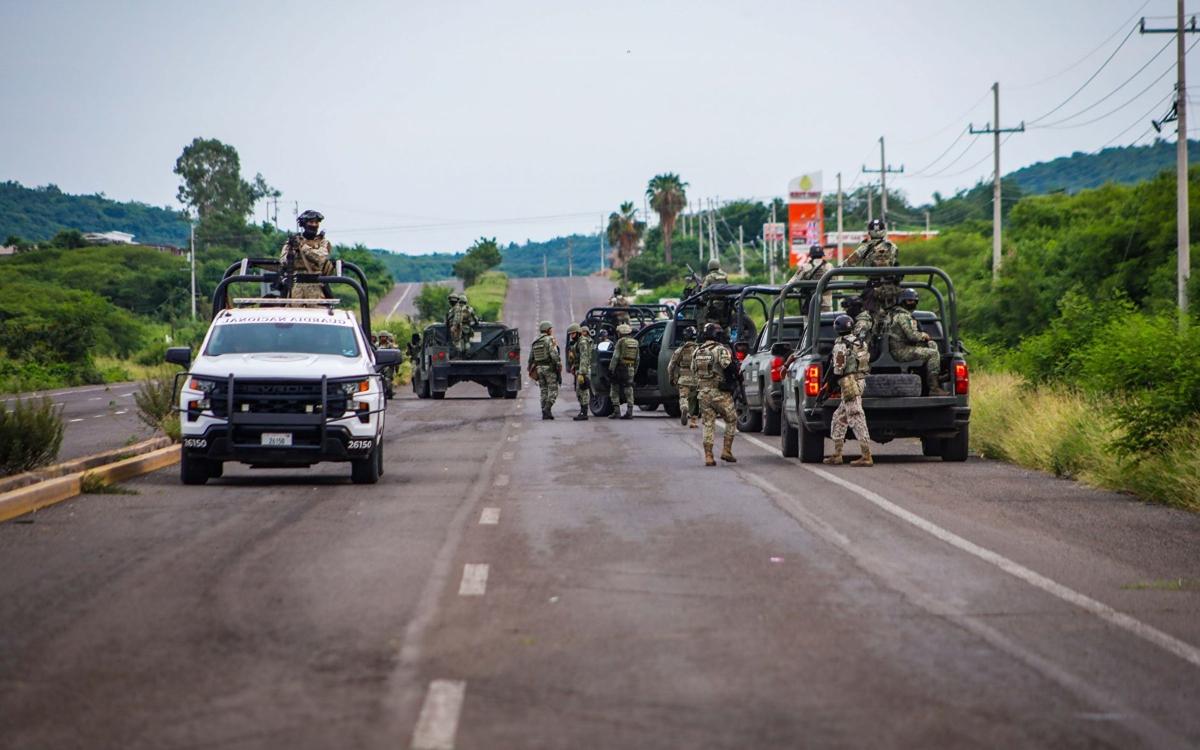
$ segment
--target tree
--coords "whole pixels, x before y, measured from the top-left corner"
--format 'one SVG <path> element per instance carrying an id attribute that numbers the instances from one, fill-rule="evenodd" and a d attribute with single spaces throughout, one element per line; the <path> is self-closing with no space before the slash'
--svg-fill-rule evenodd
<path id="1" fill-rule="evenodd" d="M 453 273 L 464 282 L 464 287 L 473 286 L 479 276 L 488 270 L 500 264 L 503 259 L 495 237 L 491 238 L 482 237 L 469 248 L 464 256 L 453 265 Z"/>
<path id="2" fill-rule="evenodd" d="M 623 279 L 628 282 L 628 272 L 627 265 L 636 253 L 638 243 L 645 229 L 645 223 L 637 220 L 637 212 L 632 201 L 622 203 L 618 211 L 610 214 L 606 231 L 609 242 L 615 248 L 614 255 L 614 266 L 622 269 Z"/>
<path id="3" fill-rule="evenodd" d="M 182 152 L 175 165 L 174 172 L 183 180 L 177 192 L 178 201 L 192 208 L 201 223 L 218 216 L 243 222 L 251 214 L 255 202 L 260 198 L 277 193 L 258 174 L 253 185 L 241 177 L 239 156 L 235 148 L 214 139 L 205 139 L 196 137 Z"/>
<path id="4" fill-rule="evenodd" d="M 82 233 L 78 230 L 74 229 L 58 231 L 51 240 L 50 244 L 54 247 L 70 249 L 86 247 L 87 243 Z"/>
<path id="5" fill-rule="evenodd" d="M 688 183 L 682 182 L 676 173 L 663 173 L 650 179 L 646 192 L 650 207 L 659 215 L 663 238 L 664 260 L 669 267 L 672 263 L 672 236 L 677 217 L 687 204 L 686 190 Z"/>
<path id="6" fill-rule="evenodd" d="M 443 321 L 449 309 L 449 294 L 453 291 L 449 286 L 437 284 L 425 284 L 414 301 L 418 314 L 422 320 L 428 320 Z"/>

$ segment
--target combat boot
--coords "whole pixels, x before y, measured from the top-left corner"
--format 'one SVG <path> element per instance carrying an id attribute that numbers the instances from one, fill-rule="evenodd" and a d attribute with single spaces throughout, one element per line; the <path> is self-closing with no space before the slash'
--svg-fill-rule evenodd
<path id="1" fill-rule="evenodd" d="M 732 453 L 733 435 L 731 434 L 725 436 L 723 449 L 720 458 L 724 461 L 736 464 L 737 460 Z"/>
<path id="2" fill-rule="evenodd" d="M 554 418 L 551 412 L 550 407 L 543 407 L 542 412 L 542 420 L 553 420 Z"/>
<path id="3" fill-rule="evenodd" d="M 929 388 L 929 396 L 947 396 L 952 395 L 950 392 L 944 389 L 938 384 L 935 384 Z"/>
<path id="4" fill-rule="evenodd" d="M 863 467 L 870 467 L 874 465 L 873 458 L 869 444 L 861 443 L 861 457 L 850 462 L 850 466 Z"/>
<path id="5" fill-rule="evenodd" d="M 680 424 L 683 426 L 687 426 L 689 421 L 689 416 L 686 410 L 682 410 L 680 416 Z"/>
<path id="6" fill-rule="evenodd" d="M 620 403 L 614 403 L 608 416 L 609 419 L 618 419 L 620 416 Z"/>
<path id="7" fill-rule="evenodd" d="M 843 453 L 844 440 L 835 440 L 834 443 L 835 446 L 834 453 L 824 459 L 823 463 L 831 465 L 841 465 L 843 462 Z"/>
<path id="8" fill-rule="evenodd" d="M 688 424 L 689 428 L 694 429 L 698 427 L 698 422 L 696 416 L 690 416 Z"/>
<path id="9" fill-rule="evenodd" d="M 626 412 L 622 415 L 621 419 L 633 419 L 633 405 L 633 403 L 626 404 Z"/>
<path id="10" fill-rule="evenodd" d="M 579 414 L 573 417 L 573 421 L 586 421 L 588 418 L 588 412 L 586 406 L 581 406 Z"/>
<path id="11" fill-rule="evenodd" d="M 705 445 L 704 448 L 705 466 L 716 466 L 716 462 L 713 455 L 713 445 Z"/>

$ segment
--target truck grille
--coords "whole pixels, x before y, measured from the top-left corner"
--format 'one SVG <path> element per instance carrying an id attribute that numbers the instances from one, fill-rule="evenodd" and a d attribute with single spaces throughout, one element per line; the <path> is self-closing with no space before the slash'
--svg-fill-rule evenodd
<path id="1" fill-rule="evenodd" d="M 271 381 L 235 380 L 233 387 L 233 410 L 240 413 L 279 414 L 320 414 L 322 409 L 321 383 L 308 381 Z M 328 395 L 325 401 L 328 415 L 341 416 L 347 409 L 348 400 L 337 383 L 329 383 L 327 387 Z M 210 396 L 213 413 L 219 417 L 228 417 L 228 390 L 225 382 L 220 382 Z"/>

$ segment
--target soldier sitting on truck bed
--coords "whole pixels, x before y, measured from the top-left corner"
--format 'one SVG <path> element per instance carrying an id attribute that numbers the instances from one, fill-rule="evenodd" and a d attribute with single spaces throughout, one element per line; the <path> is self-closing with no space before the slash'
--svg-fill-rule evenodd
<path id="1" fill-rule="evenodd" d="M 926 371 L 926 383 L 928 395 L 935 396 L 951 395 L 940 387 L 940 353 L 928 334 L 921 331 L 912 314 L 919 300 L 917 292 L 912 289 L 903 289 L 899 295 L 899 301 L 888 313 L 886 328 L 889 350 L 893 359 L 899 362 L 924 361 Z"/>

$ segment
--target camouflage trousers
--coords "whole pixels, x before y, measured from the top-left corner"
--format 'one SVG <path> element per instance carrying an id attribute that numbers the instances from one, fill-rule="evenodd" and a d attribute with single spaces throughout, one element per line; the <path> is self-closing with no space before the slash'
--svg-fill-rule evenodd
<path id="1" fill-rule="evenodd" d="M 460 355 L 465 354 L 470 347 L 472 332 L 469 327 L 451 326 L 450 331 L 451 344 L 455 351 Z"/>
<path id="2" fill-rule="evenodd" d="M 681 414 L 693 416 L 698 412 L 697 397 L 697 390 L 696 386 L 691 384 L 679 383 L 678 386 L 679 406 Z"/>
<path id="3" fill-rule="evenodd" d="M 882 316 L 897 302 L 900 290 L 899 286 L 893 283 L 884 283 L 877 286 L 869 287 L 863 292 L 862 297 L 864 304 L 864 308 L 874 316 Z"/>
<path id="4" fill-rule="evenodd" d="M 831 437 L 835 440 L 844 440 L 848 429 L 853 430 L 855 437 L 861 444 L 870 441 L 861 395 L 850 399 L 843 398 L 832 416 L 831 429 Z"/>
<path id="5" fill-rule="evenodd" d="M 737 417 L 732 394 L 713 387 L 700 387 L 698 397 L 699 405 L 703 426 L 703 444 L 707 447 L 712 447 L 715 436 L 715 425 L 718 415 L 725 421 L 724 438 L 726 443 L 730 445 L 737 430 Z"/>
<path id="6" fill-rule="evenodd" d="M 926 376 L 925 381 L 928 388 L 932 388 L 938 384 L 938 377 L 940 373 L 940 354 L 936 346 L 931 344 L 926 346 L 920 346 L 904 345 L 891 348 L 891 356 L 898 362 L 904 363 L 916 361 L 924 362 L 926 370 Z"/>
<path id="7" fill-rule="evenodd" d="M 536 368 L 537 381 L 540 389 L 540 403 L 543 410 L 548 409 L 555 403 L 559 393 L 558 372 L 554 367 L 545 365 L 538 365 Z"/>
<path id="8" fill-rule="evenodd" d="M 634 392 L 633 383 L 635 372 L 632 366 L 619 365 L 610 371 L 610 399 L 614 407 L 623 402 L 632 405 L 634 401 Z"/>
<path id="9" fill-rule="evenodd" d="M 290 299 L 325 299 L 326 297 L 322 284 L 295 284 L 292 288 L 290 294 Z"/>
<path id="10" fill-rule="evenodd" d="M 575 392 L 580 406 L 586 408 L 589 404 L 591 396 L 591 390 L 585 375 L 578 373 L 575 376 Z"/>

